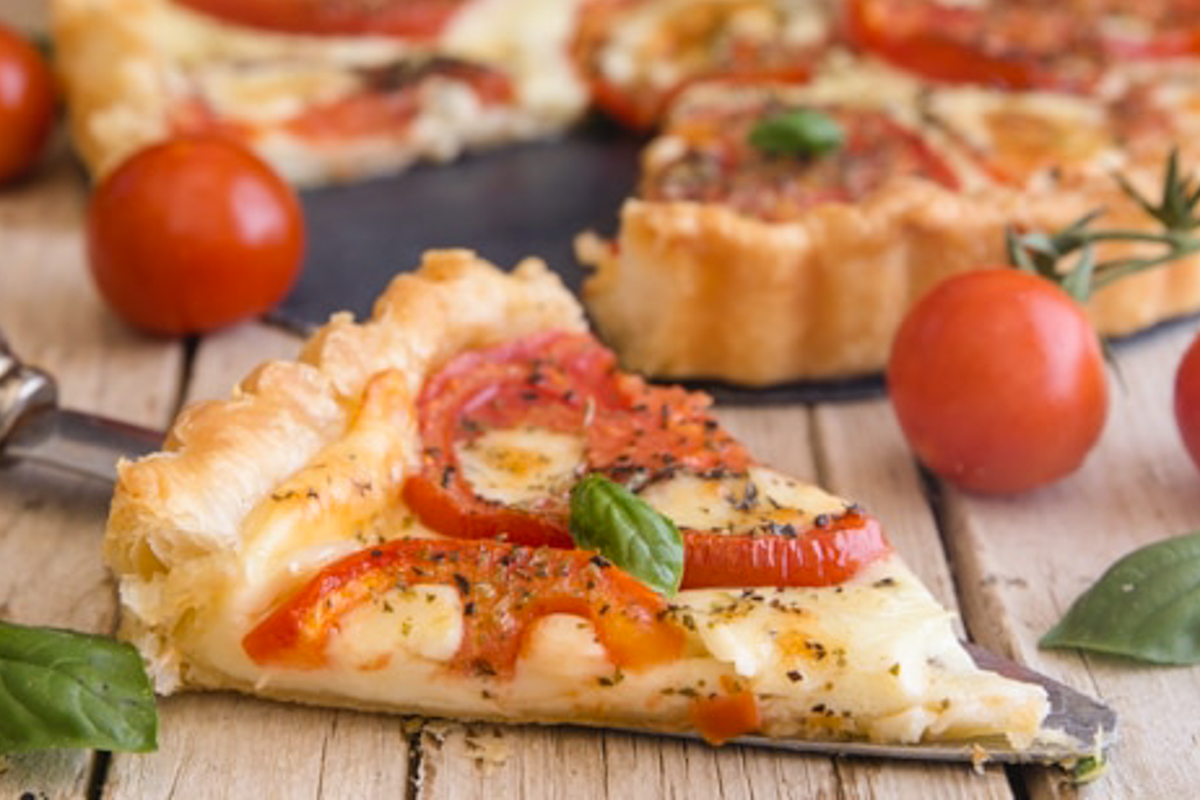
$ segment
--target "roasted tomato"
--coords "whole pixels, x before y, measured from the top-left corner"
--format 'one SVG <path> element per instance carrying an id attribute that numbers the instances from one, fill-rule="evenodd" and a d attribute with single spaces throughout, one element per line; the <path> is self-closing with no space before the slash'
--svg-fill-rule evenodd
<path id="1" fill-rule="evenodd" d="M 1084 91 L 1096 81 L 1103 66 L 1103 48 L 1090 17 L 1080 14 L 1074 3 L 992 2 L 966 4 L 927 0 L 849 0 L 846 12 L 847 35 L 856 44 L 906 69 L 935 80 L 989 85 L 1014 90 L 1047 89 Z"/>
<path id="2" fill-rule="evenodd" d="M 648 387 L 641 379 L 618 372 L 613 354 L 587 335 L 551 332 L 487 350 L 469 351 L 453 360 L 428 380 L 418 402 L 420 429 L 425 448 L 422 472 L 406 480 L 403 498 L 427 526 L 446 535 L 471 539 L 501 537 L 517 543 L 569 548 L 573 545 L 567 526 L 569 488 L 585 472 L 598 472 L 635 488 L 681 472 L 699 475 L 742 473 L 752 464 L 748 454 L 706 411 L 707 398 L 675 388 Z M 808 531 L 787 530 L 786 534 L 722 535 L 685 530 L 684 587 L 770 585 L 825 585 L 842 581 L 889 549 L 876 523 L 861 514 L 849 513 L 836 519 L 825 519 Z M 557 487 L 521 504 L 503 503 L 479 495 L 465 473 L 459 452 L 490 432 L 532 429 L 582 437 L 582 462 L 577 473 Z"/>
<path id="3" fill-rule="evenodd" d="M 698 697 L 693 700 L 690 714 L 693 725 L 709 744 L 720 745 L 737 737 L 755 732 L 761 727 L 761 715 L 756 696 L 751 692 L 738 686 L 727 676 L 722 679 L 722 692 L 708 697 Z"/>
<path id="4" fill-rule="evenodd" d="M 536 549 L 489 541 L 398 540 L 359 552 L 328 566 L 272 612 L 242 640 L 245 652 L 258 664 L 313 670 L 326 664 L 326 645 L 345 614 L 393 589 L 435 584 L 456 587 L 464 606 L 462 643 L 447 667 L 465 674 L 507 677 L 512 674 L 529 627 L 541 617 L 558 612 L 590 618 L 613 664 L 620 667 L 636 670 L 679 657 L 686 639 L 685 631 L 667 618 L 665 601 L 645 585 L 594 553 L 578 550 Z"/>
<path id="5" fill-rule="evenodd" d="M 305 241 L 302 211 L 294 191 L 257 157 L 233 143 L 220 138 L 186 137 L 155 145 L 131 157 L 102 181 L 90 199 L 87 214 L 87 243 L 91 271 L 102 294 L 116 312 L 134 326 L 157 334 L 178 335 L 211 330 L 265 311 L 281 299 L 299 274 Z"/>
<path id="6" fill-rule="evenodd" d="M 178 0 L 183 4 L 203 13 L 234 23 L 287 33 L 327 35 L 350 34 L 381 34 L 420 40 L 435 38 L 467 0 Z"/>
<path id="7" fill-rule="evenodd" d="M 53 78 L 45 61 L 35 48 L 18 35 L 0 25 L 0 184 L 28 171 L 42 151 L 53 127 L 56 104 Z"/>
<path id="8" fill-rule="evenodd" d="M 896 335 L 887 367 L 888 390 L 901 427 L 917 456 L 934 472 L 965 489 L 987 494 L 1008 494 L 1026 491 L 1058 480 L 1077 469 L 1099 437 L 1107 414 L 1107 378 L 1099 341 L 1081 306 L 1060 288 L 1038 276 L 1006 267 L 967 272 L 940 283 L 910 310 Z"/>
<path id="9" fill-rule="evenodd" d="M 789 26 L 795 14 L 815 15 L 819 10 L 815 4 L 796 10 L 775 2 L 744 0 L 736 3 L 708 0 L 672 4 L 639 2 L 628 0 L 595 0 L 584 7 L 574 47 L 577 59 L 591 84 L 594 103 L 629 128 L 646 129 L 657 124 L 680 92 L 696 84 L 715 82 L 767 82 L 802 83 L 809 79 L 813 66 L 831 39 L 827 33 L 799 43 L 789 36 L 798 26 Z M 641 31 L 641 36 L 627 36 L 630 31 Z"/>
<path id="10" fill-rule="evenodd" d="M 1185 354 L 1177 370 L 1174 389 L 1174 409 L 1177 423 L 1185 446 L 1194 463 L 1200 468 L 1200 336 L 1191 345 Z"/>
<path id="11" fill-rule="evenodd" d="M 902 176 L 920 177 L 956 189 L 959 180 L 947 164 L 927 145 L 921 135 L 882 112 L 831 108 L 782 109 L 769 103 L 765 106 L 740 104 L 733 107 L 694 108 L 685 118 L 675 120 L 665 135 L 647 151 L 647 170 L 639 192 L 645 199 L 721 203 L 743 213 L 774 221 L 790 219 L 820 203 L 859 201 L 889 181 Z M 805 156 L 777 155 L 760 150 L 752 142 L 752 133 L 762 124 L 797 110 L 821 114 L 839 126 L 844 136 L 842 143 L 827 154 Z"/>

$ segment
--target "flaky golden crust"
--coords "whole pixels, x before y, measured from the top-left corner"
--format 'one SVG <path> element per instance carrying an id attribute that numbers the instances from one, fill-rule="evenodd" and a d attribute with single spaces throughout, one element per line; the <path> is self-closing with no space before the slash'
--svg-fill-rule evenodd
<path id="1" fill-rule="evenodd" d="M 629 200 L 622 210 L 619 237 L 612 244 L 587 233 L 576 241 L 579 259 L 596 270 L 584 285 L 585 302 L 603 337 L 617 350 L 626 368 L 668 378 L 713 378 L 754 387 L 798 380 L 838 378 L 877 372 L 883 369 L 895 331 L 908 307 L 933 284 L 957 272 L 1006 263 L 1003 234 L 1009 225 L 1049 231 L 1067 224 L 1099 206 L 1111 209 L 1107 219 L 1133 227 L 1146 224 L 1129 201 L 1102 183 L 1036 193 L 993 187 L 984 192 L 959 194 L 917 179 L 893 181 L 861 204 L 830 203 L 814 208 L 793 222 L 766 222 L 715 204 Z M 1122 335 L 1200 308 L 1200 258 L 1189 258 L 1169 267 L 1138 275 L 1098 293 L 1089 312 L 1102 334 Z"/>
<path id="2" fill-rule="evenodd" d="M 302 521 L 325 520 L 330 524 L 356 524 L 393 501 L 402 480 L 418 458 L 414 401 L 427 374 L 462 349 L 488 346 L 546 329 L 584 330 L 585 325 L 577 302 L 539 260 L 528 260 L 506 275 L 467 251 L 428 252 L 419 272 L 398 276 L 377 303 L 371 320 L 359 324 L 341 313 L 312 337 L 297 362 L 270 362 L 255 370 L 227 400 L 197 404 L 184 411 L 170 430 L 164 453 L 121 464 L 104 543 L 105 558 L 118 577 L 123 611 L 122 634 L 136 642 L 152 665 L 159 687 L 166 690 L 189 680 L 186 653 L 180 650 L 190 618 L 214 600 L 234 570 L 233 561 L 250 543 Z"/>

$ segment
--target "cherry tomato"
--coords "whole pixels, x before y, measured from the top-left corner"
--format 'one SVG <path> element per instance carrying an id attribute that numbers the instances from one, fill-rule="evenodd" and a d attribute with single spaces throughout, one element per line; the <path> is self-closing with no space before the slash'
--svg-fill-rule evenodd
<path id="1" fill-rule="evenodd" d="M 439 33 L 468 0 L 179 0 L 184 4 L 197 10 L 232 22 L 281 32 L 322 35 L 375 33 L 414 39 L 432 39 Z"/>
<path id="2" fill-rule="evenodd" d="M 467 611 L 463 616 L 463 640 L 449 666 L 462 673 L 511 677 L 528 627 L 543 616 L 560 612 L 588 617 L 596 627 L 597 635 L 614 665 L 636 670 L 679 657 L 687 634 L 666 616 L 667 602 L 644 584 L 593 553 L 580 550 L 535 549 L 493 541 L 397 540 L 355 553 L 327 567 L 273 611 L 243 639 L 243 648 L 255 663 L 314 670 L 326 664 L 326 643 L 347 612 L 381 597 L 389 588 L 435 585 L 455 586 Z"/>
<path id="3" fill-rule="evenodd" d="M 887 368 L 888 390 L 901 427 L 917 456 L 933 471 L 965 489 L 987 494 L 1017 493 L 1047 484 L 1074 472 L 1099 437 L 1108 411 L 1106 373 L 1099 341 L 1081 306 L 1057 286 L 1037 276 L 1001 267 L 962 273 L 939 284 L 909 311 L 895 339 Z"/>
<path id="4" fill-rule="evenodd" d="M 35 48 L 14 32 L 0 25 L 0 182 L 8 181 L 28 171 L 41 153 L 53 128 L 56 108 L 54 81 L 45 60 Z"/>
<path id="5" fill-rule="evenodd" d="M 152 333 L 178 335 L 215 329 L 263 312 L 282 299 L 297 277 L 304 251 L 305 238 L 302 211 L 294 191 L 263 162 L 242 147 L 220 138 L 184 137 L 150 147 L 127 160 L 101 183 L 91 198 L 87 215 L 87 242 L 91 269 L 102 295 L 126 322 Z"/>
<path id="6" fill-rule="evenodd" d="M 1174 407 L 1176 419 L 1185 446 L 1194 463 L 1200 468 L 1200 336 L 1191 345 L 1185 354 L 1177 371 L 1174 390 Z"/>

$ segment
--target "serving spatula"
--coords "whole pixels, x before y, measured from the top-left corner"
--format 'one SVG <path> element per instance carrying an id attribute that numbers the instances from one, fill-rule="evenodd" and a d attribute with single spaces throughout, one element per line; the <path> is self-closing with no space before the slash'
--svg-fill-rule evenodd
<path id="1" fill-rule="evenodd" d="M 56 383 L 47 372 L 20 362 L 0 333 L 0 467 L 23 460 L 109 482 L 116 481 L 116 461 L 121 458 L 136 458 L 160 449 L 164 438 L 161 432 L 59 407 Z M 1051 711 L 1043 726 L 1045 734 L 1029 749 L 1017 750 L 1003 740 L 971 742 L 963 745 L 945 744 L 890 745 L 856 741 L 829 742 L 784 740 L 759 737 L 742 737 L 733 741 L 748 745 L 803 752 L 921 760 L 1020 763 L 1034 762 L 1065 763 L 1088 758 L 1100 759 L 1116 739 L 1116 716 L 1114 710 L 1044 675 L 969 643 L 965 647 L 980 667 L 1017 680 L 1042 685 L 1050 699 Z"/>

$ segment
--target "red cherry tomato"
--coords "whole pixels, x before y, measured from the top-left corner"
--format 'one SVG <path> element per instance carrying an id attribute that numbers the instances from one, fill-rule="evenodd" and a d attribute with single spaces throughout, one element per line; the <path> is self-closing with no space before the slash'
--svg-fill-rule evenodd
<path id="1" fill-rule="evenodd" d="M 1174 407 L 1177 423 L 1186 448 L 1194 463 L 1200 468 L 1200 336 L 1191 345 L 1185 354 L 1177 371 L 1174 390 Z"/>
<path id="2" fill-rule="evenodd" d="M 116 312 L 132 325 L 157 334 L 180 335 L 215 329 L 263 312 L 279 301 L 293 284 L 303 259 L 305 237 L 301 207 L 293 190 L 262 161 L 236 144 L 218 138 L 184 137 L 150 147 L 130 158 L 100 184 L 90 200 L 87 217 L 87 241 L 91 269 L 100 291 Z"/>
<path id="3" fill-rule="evenodd" d="M 25 173 L 39 157 L 53 127 L 55 115 L 55 92 L 53 78 L 44 60 L 35 48 L 14 32 L 0 25 L 0 183 Z"/>
<path id="4" fill-rule="evenodd" d="M 1011 268 L 970 271 L 944 281 L 917 303 L 904 320 L 894 342 L 887 368 L 888 390 L 903 432 L 919 458 L 933 471 L 965 489 L 987 494 L 1017 493 L 1047 484 L 1074 472 L 1099 437 L 1107 412 L 1106 374 L 1099 341 L 1081 306 L 1057 286 L 1039 277 Z"/>

